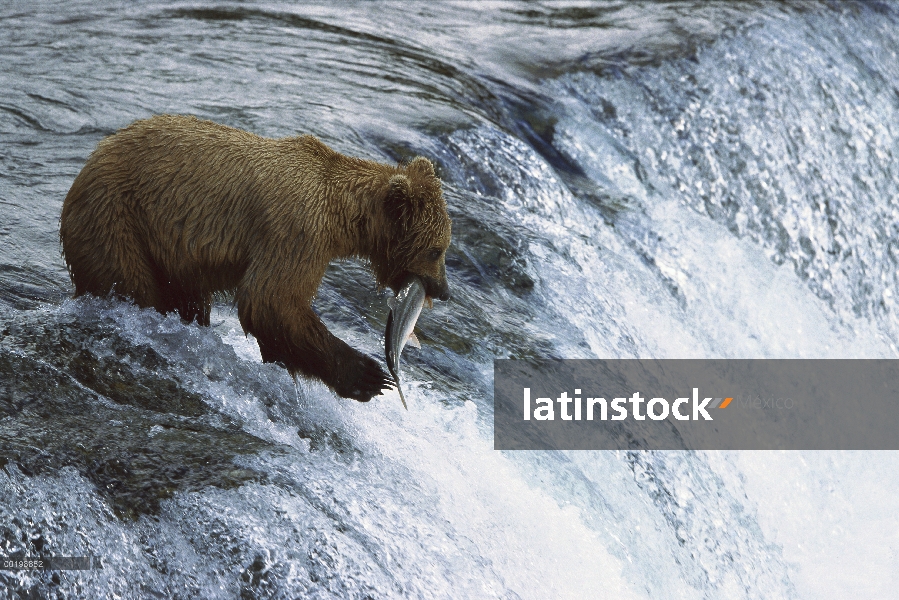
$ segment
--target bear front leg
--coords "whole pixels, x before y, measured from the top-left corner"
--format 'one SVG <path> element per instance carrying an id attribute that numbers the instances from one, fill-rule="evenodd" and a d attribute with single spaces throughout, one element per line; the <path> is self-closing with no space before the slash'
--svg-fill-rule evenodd
<path id="1" fill-rule="evenodd" d="M 256 336 L 264 362 L 281 362 L 294 375 L 299 374 L 320 379 L 340 396 L 366 402 L 386 389 L 394 388 L 393 381 L 375 360 L 354 349 L 331 333 L 309 306 L 289 315 L 257 315 L 253 318 L 239 307 L 240 317 L 244 329 Z M 258 321 L 263 317 L 264 326 Z"/>

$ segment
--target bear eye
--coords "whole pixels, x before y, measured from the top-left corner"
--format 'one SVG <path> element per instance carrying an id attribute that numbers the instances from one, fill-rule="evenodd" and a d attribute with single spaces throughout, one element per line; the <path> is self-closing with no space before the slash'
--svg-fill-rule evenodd
<path id="1" fill-rule="evenodd" d="M 427 252 L 427 259 L 431 261 L 436 261 L 442 256 L 443 250 L 436 248 L 437 249 L 432 249 Z"/>

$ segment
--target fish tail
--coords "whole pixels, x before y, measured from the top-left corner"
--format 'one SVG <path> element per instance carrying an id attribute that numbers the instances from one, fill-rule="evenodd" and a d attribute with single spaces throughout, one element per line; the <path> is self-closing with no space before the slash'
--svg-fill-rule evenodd
<path id="1" fill-rule="evenodd" d="M 405 409 L 408 410 L 408 407 L 405 400 L 403 393 L 399 384 L 399 382 L 397 382 L 397 389 L 399 393 L 402 402 Z"/>

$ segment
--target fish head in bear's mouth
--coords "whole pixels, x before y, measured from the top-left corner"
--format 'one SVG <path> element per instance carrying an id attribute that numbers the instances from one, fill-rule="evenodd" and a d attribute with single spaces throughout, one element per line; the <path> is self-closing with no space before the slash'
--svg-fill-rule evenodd
<path id="1" fill-rule="evenodd" d="M 387 285 L 397 294 L 408 285 L 411 278 L 416 277 L 421 281 L 429 307 L 432 299 L 447 301 L 451 296 L 447 279 L 445 260 L 446 252 L 449 242 L 447 237 L 444 244 L 436 245 L 423 250 L 415 249 L 403 253 L 404 257 L 411 255 L 411 258 L 396 262 L 392 265 L 388 263 L 386 270 L 390 273 L 387 278 Z"/>
<path id="2" fill-rule="evenodd" d="M 444 301 L 448 301 L 451 297 L 445 271 L 445 267 L 441 265 L 440 274 L 442 276 L 438 279 L 430 275 L 423 274 L 406 271 L 396 278 L 396 283 L 389 286 L 396 293 L 405 288 L 409 281 L 413 277 L 418 277 L 421 281 L 424 287 L 426 297 L 425 300 L 430 306 L 432 299 L 438 299 Z"/>

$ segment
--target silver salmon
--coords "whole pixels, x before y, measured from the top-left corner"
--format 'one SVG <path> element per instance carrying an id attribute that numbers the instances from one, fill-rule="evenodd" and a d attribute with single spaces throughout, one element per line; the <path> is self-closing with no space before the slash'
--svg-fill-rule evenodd
<path id="1" fill-rule="evenodd" d="M 385 346 L 386 360 L 389 370 L 395 381 L 404 407 L 408 409 L 400 384 L 399 369 L 400 356 L 407 342 L 420 349 L 420 345 L 413 331 L 422 309 L 426 295 L 424 285 L 419 277 L 412 276 L 400 290 L 395 297 L 388 302 L 390 309 L 388 316 L 385 334 Z"/>

